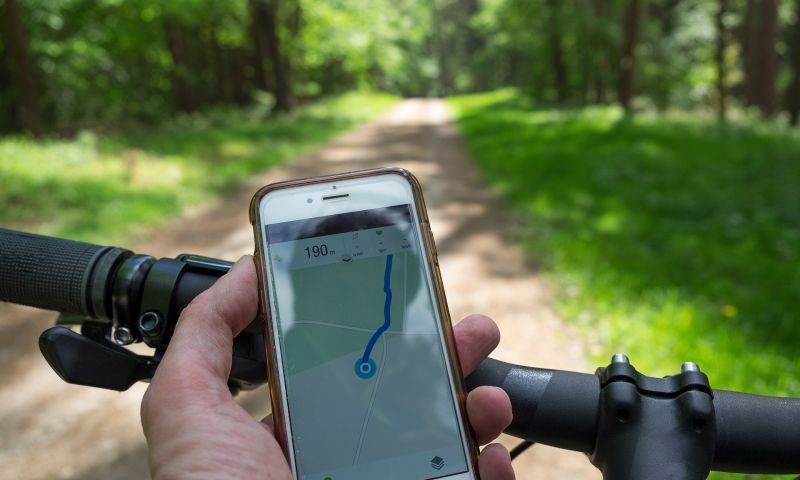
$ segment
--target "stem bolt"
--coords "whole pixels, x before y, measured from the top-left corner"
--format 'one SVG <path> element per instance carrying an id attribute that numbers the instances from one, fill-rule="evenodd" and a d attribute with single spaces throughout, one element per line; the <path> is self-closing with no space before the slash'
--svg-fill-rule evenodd
<path id="1" fill-rule="evenodd" d="M 699 366 L 696 363 L 692 362 L 685 362 L 682 364 L 681 371 L 682 373 L 689 372 L 699 372 L 700 370 Z"/>
<path id="2" fill-rule="evenodd" d="M 620 363 L 625 364 L 630 364 L 630 362 L 628 356 L 624 354 L 620 353 L 617 353 L 612 356 L 612 358 L 611 362 L 614 364 Z"/>

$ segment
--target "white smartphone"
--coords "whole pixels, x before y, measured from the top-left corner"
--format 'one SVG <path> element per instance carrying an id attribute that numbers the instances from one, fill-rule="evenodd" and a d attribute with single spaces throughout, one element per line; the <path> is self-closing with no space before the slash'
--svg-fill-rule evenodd
<path id="1" fill-rule="evenodd" d="M 458 480 L 477 479 L 477 449 L 466 419 L 464 387 L 432 237 L 418 181 L 403 169 L 378 169 L 274 184 L 263 188 L 253 198 L 250 211 L 256 237 L 256 259 L 259 274 L 262 316 L 265 321 L 270 390 L 276 433 L 297 480 L 451 479 Z"/>

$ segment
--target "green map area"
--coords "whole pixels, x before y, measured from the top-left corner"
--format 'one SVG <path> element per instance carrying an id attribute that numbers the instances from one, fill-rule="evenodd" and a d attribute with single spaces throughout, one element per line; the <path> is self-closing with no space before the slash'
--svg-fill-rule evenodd
<path id="1" fill-rule="evenodd" d="M 302 356 L 294 354 L 285 366 L 287 374 L 292 375 L 320 365 L 345 355 L 363 351 L 371 336 L 384 322 L 383 312 L 385 297 L 382 281 L 386 264 L 385 255 L 289 271 L 294 293 L 294 305 L 280 305 L 281 310 L 294 310 L 294 322 L 282 326 L 284 349 L 290 352 L 303 352 Z M 405 299 L 412 297 L 421 284 L 418 269 L 408 267 L 418 262 L 411 252 L 399 252 L 394 255 L 391 283 L 394 299 L 391 306 L 391 324 L 387 332 L 398 332 L 403 331 Z"/>
<path id="2" fill-rule="evenodd" d="M 356 258 L 349 256 L 356 248 L 356 243 L 340 243 L 334 235 L 293 243 L 272 252 L 275 265 L 278 316 L 287 397 L 290 404 L 291 432 L 299 479 L 316 480 L 327 477 L 366 480 L 378 478 L 428 478 L 464 471 L 466 464 L 453 398 L 430 295 L 425 287 L 424 264 L 399 232 L 384 228 L 380 239 L 367 235 L 360 244 L 367 255 Z M 323 254 L 316 258 L 307 249 L 324 244 L 337 255 Z M 441 470 L 431 466 L 431 457 L 447 458 L 447 463 Z"/>

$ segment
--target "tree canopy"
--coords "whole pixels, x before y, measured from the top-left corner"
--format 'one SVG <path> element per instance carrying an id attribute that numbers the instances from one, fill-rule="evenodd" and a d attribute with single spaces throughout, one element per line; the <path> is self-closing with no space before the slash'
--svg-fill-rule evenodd
<path id="1" fill-rule="evenodd" d="M 714 109 L 723 120 L 731 107 L 755 110 L 768 119 L 783 113 L 796 124 L 800 100 L 800 0 L 407 0 L 176 0 L 162 3 L 154 0 L 0 0 L 0 132 L 22 131 L 70 133 L 85 126 L 102 127 L 124 121 L 150 124 L 177 113 L 270 101 L 275 111 L 287 111 L 299 104 L 324 95 L 355 89 L 375 89 L 408 96 L 440 96 L 514 85 L 536 101 L 569 104 L 619 102 L 629 111 L 645 108 Z"/>

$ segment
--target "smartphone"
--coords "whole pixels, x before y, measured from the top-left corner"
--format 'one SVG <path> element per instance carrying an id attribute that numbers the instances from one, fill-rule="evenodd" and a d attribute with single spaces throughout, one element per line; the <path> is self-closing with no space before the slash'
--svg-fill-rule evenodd
<path id="1" fill-rule="evenodd" d="M 432 236 L 419 183 L 411 173 L 402 169 L 386 168 L 271 184 L 261 189 L 253 198 L 250 211 L 256 238 L 256 260 L 260 283 L 261 313 L 265 323 L 269 382 L 276 433 L 297 480 L 448 479 L 477 479 L 477 450 L 466 420 L 464 388 Z"/>

